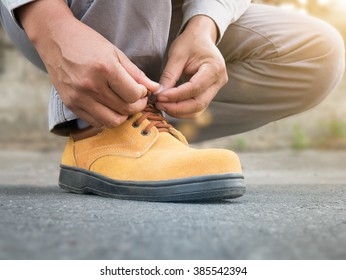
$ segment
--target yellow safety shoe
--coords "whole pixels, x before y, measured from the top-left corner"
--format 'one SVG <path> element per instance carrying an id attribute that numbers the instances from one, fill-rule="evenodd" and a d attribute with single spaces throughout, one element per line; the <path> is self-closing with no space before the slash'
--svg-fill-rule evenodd
<path id="1" fill-rule="evenodd" d="M 76 193 L 90 193 L 113 198 L 124 199 L 154 201 L 182 201 L 215 200 L 241 197 L 245 192 L 245 185 L 238 156 L 233 151 L 217 149 L 197 149 L 189 148 L 185 137 L 170 125 L 153 104 L 149 104 L 144 111 L 133 116 L 120 126 L 111 129 L 105 128 L 95 133 L 95 129 L 88 129 L 71 136 L 63 153 L 59 182 L 61 188 Z"/>

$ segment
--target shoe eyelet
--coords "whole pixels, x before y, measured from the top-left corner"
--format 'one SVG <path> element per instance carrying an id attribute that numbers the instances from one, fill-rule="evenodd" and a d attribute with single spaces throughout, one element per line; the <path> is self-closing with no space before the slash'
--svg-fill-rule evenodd
<path id="1" fill-rule="evenodd" d="M 150 131 L 146 131 L 142 130 L 141 133 L 143 136 L 148 136 L 150 133 Z"/>
<path id="2" fill-rule="evenodd" d="M 137 128 L 140 126 L 135 124 L 137 123 L 135 122 L 133 122 L 132 125 L 132 127 Z"/>

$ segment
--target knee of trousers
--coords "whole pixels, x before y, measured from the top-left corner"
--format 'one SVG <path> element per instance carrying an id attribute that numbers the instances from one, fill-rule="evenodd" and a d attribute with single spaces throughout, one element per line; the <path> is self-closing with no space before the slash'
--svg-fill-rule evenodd
<path id="1" fill-rule="evenodd" d="M 319 20 L 312 20 L 310 28 L 314 28 L 316 31 L 311 33 L 311 40 L 305 41 L 304 53 L 301 62 L 304 66 L 301 73 L 301 77 L 305 78 L 305 94 L 301 94 L 299 97 L 299 105 L 297 109 L 301 111 L 314 107 L 326 98 L 341 81 L 345 72 L 345 47 L 343 39 L 339 32 L 329 24 Z"/>

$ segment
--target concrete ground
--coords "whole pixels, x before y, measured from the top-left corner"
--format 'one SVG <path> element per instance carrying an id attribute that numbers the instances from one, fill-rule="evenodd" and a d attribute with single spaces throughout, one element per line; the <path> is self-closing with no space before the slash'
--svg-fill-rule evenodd
<path id="1" fill-rule="evenodd" d="M 288 151 L 240 154 L 247 182 L 247 192 L 244 197 L 235 200 L 210 203 L 155 203 L 117 200 L 88 195 L 79 195 L 67 193 L 57 187 L 59 154 L 54 152 L 6 151 L 0 152 L 0 259 L 346 259 L 346 152 L 305 151 L 299 153 Z"/>

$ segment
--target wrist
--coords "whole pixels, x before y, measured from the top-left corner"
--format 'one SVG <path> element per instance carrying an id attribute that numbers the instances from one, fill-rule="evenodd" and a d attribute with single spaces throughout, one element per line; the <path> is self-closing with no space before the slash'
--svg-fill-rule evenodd
<path id="1" fill-rule="evenodd" d="M 219 35 L 218 28 L 216 24 L 210 17 L 203 15 L 196 15 L 189 20 L 184 30 L 184 32 L 190 33 L 194 36 L 202 36 L 200 35 L 206 36 L 215 44 L 217 40 Z"/>

